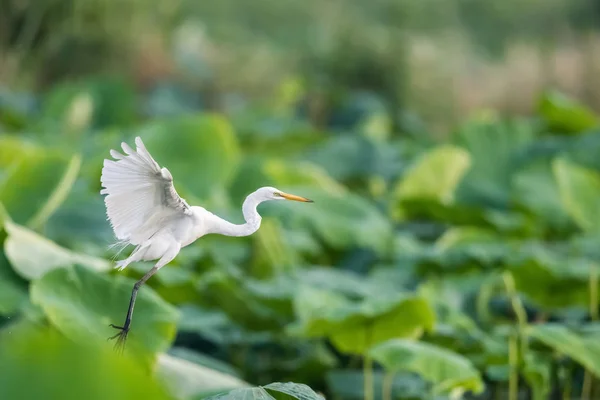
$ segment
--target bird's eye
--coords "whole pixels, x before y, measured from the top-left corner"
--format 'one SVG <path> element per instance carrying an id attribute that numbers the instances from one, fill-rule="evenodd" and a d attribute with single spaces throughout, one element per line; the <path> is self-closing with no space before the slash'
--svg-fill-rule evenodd
<path id="1" fill-rule="evenodd" d="M 273 195 L 276 197 L 280 197 L 280 194 L 278 192 L 274 192 Z"/>

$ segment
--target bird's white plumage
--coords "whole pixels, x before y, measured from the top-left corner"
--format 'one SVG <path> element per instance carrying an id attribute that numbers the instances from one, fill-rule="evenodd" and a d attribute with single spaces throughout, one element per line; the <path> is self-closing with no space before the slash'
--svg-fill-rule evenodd
<path id="1" fill-rule="evenodd" d="M 174 187 L 172 175 L 167 168 L 161 168 L 146 149 L 139 136 L 135 141 L 137 149 L 133 150 L 128 144 L 122 142 L 122 148 L 126 155 L 113 150 L 109 153 L 115 160 L 104 160 L 101 180 L 103 187 L 101 194 L 106 194 L 105 201 L 107 214 L 116 236 L 120 240 L 136 245 L 142 244 L 156 233 L 160 226 L 160 222 L 187 215 L 191 217 L 192 213 L 190 206 L 178 194 Z"/>
<path id="2" fill-rule="evenodd" d="M 136 137 L 135 142 L 136 146 L 135 150 L 125 143 L 121 144 L 124 154 L 111 149 L 110 153 L 114 160 L 104 160 L 101 178 L 102 187 L 101 194 L 106 195 L 105 200 L 107 215 L 117 239 L 124 245 L 130 244 L 137 246 L 128 258 L 117 263 L 117 267 L 123 270 L 130 262 L 160 259 L 154 268 L 160 268 L 175 258 L 181 248 L 190 244 L 203 235 L 213 233 L 231 236 L 246 236 L 255 232 L 260 226 L 261 218 L 257 211 L 258 205 L 265 201 L 286 199 L 301 201 L 310 201 L 297 196 L 286 194 L 272 187 L 262 187 L 249 195 L 241 206 L 246 224 L 233 224 L 198 206 L 190 207 L 185 200 L 180 197 L 173 184 L 173 177 L 167 168 L 161 168 L 148 151 L 140 138 Z"/>
<path id="3" fill-rule="evenodd" d="M 174 187 L 172 174 L 165 168 L 161 168 L 145 147 L 140 137 L 136 137 L 134 150 L 125 143 L 121 145 L 125 155 L 113 150 L 109 151 L 114 160 L 104 160 L 101 178 L 102 187 L 101 194 L 106 195 L 105 200 L 107 215 L 116 236 L 123 245 L 133 244 L 137 246 L 128 258 L 117 262 L 117 268 L 122 269 L 132 262 L 143 260 L 158 260 L 152 269 L 145 274 L 134 286 L 126 319 L 122 327 L 111 325 L 122 332 L 113 337 L 119 337 L 118 343 L 124 343 L 130 328 L 134 304 L 138 289 L 156 272 L 174 259 L 182 248 L 192 243 L 203 235 L 214 233 L 230 236 L 247 236 L 259 229 L 262 220 L 256 209 L 260 203 L 270 200 L 282 200 L 311 201 L 301 197 L 284 193 L 272 187 L 263 187 L 247 196 L 242 206 L 242 211 L 246 222 L 242 224 L 233 224 L 198 206 L 191 207 L 178 194 Z"/>

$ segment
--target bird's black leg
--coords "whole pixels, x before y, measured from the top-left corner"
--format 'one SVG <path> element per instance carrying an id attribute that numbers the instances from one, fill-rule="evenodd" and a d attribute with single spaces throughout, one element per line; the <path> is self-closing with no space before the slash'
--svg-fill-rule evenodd
<path id="1" fill-rule="evenodd" d="M 126 340 L 129 332 L 136 298 L 138 292 L 141 287 L 153 274 L 157 272 L 160 267 L 155 266 L 143 276 L 140 280 L 136 282 L 133 288 L 128 309 L 128 310 L 123 327 L 112 324 L 110 326 L 121 331 L 119 333 L 109 338 L 108 340 L 117 339 L 117 343 L 115 344 L 115 348 L 122 351 L 125 345 Z"/>

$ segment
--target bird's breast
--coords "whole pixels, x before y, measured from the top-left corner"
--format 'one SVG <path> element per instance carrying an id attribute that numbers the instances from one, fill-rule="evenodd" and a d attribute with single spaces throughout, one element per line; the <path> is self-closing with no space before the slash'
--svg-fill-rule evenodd
<path id="1" fill-rule="evenodd" d="M 192 243 L 202 236 L 206 234 L 205 220 L 200 213 L 194 212 L 191 218 L 188 219 L 188 223 L 185 228 L 180 241 L 182 248 Z"/>

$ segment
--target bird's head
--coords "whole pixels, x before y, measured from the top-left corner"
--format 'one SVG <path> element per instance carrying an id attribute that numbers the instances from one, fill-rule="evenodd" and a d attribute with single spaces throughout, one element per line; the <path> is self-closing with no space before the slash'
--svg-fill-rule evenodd
<path id="1" fill-rule="evenodd" d="M 262 187 L 255 192 L 261 200 L 288 200 L 304 202 L 314 202 L 311 200 L 300 196 L 287 193 L 273 187 Z"/>

